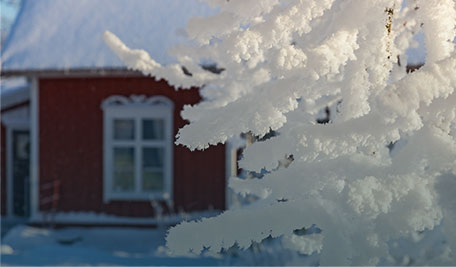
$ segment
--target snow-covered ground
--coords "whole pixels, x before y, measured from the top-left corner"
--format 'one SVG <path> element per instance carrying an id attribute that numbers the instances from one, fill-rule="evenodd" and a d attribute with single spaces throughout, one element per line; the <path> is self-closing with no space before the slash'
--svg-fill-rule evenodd
<path id="1" fill-rule="evenodd" d="M 195 258 L 177 258 L 167 257 L 163 251 L 165 228 L 150 229 L 130 228 L 119 228 L 109 227 L 48 229 L 21 225 L 12 229 L 2 238 L 1 253 L 1 266 L 16 265 L 108 265 L 129 266 L 152 265 L 221 265 L 221 259 L 205 257 Z"/>
<path id="2" fill-rule="evenodd" d="M 59 229 L 40 228 L 20 225 L 12 229 L 1 240 L 1 266 L 34 265 L 52 265 L 56 266 L 93 265 L 137 266 L 148 265 L 289 265 L 319 265 L 318 253 L 309 257 L 284 248 L 282 239 L 269 239 L 260 244 L 255 244 L 245 252 L 234 249 L 226 252 L 224 257 L 215 258 L 211 257 L 188 258 L 168 256 L 164 246 L 166 231 L 162 226 L 154 229 L 144 228 L 109 227 L 78 228 L 74 227 Z M 381 260 L 381 265 L 441 265 L 442 256 L 449 256 L 449 251 L 439 227 L 434 231 L 417 234 L 409 239 L 403 239 L 391 242 L 391 258 Z"/>

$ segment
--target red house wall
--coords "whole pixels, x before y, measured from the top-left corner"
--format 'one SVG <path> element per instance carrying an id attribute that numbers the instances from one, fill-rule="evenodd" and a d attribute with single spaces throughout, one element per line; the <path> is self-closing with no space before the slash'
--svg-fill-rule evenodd
<path id="1" fill-rule="evenodd" d="M 58 211 L 92 211 L 124 216 L 152 216 L 154 212 L 149 201 L 112 201 L 108 203 L 103 203 L 103 113 L 100 106 L 103 100 L 112 95 L 123 95 L 142 94 L 147 96 L 164 95 L 175 103 L 174 122 L 174 134 L 187 123 L 179 116 L 184 104 L 195 104 L 201 100 L 197 89 L 175 91 L 164 81 L 156 82 L 153 78 L 143 77 L 101 77 L 99 78 L 48 78 L 39 80 L 39 150 L 40 170 L 39 174 L 41 186 L 55 180 L 61 180 Z M 181 146 L 174 146 L 174 174 L 173 191 L 175 209 L 188 211 L 203 210 L 210 208 L 225 209 L 225 147 L 220 145 L 203 151 L 192 152 Z M 42 191 L 39 198 L 46 198 L 46 192 Z M 42 205 L 41 210 L 48 208 Z"/>

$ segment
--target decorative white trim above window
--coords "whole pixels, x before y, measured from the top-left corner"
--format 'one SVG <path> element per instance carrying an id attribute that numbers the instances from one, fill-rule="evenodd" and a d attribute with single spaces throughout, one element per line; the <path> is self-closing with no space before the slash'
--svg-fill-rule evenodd
<path id="1" fill-rule="evenodd" d="M 172 198 L 173 168 L 173 121 L 174 105 L 171 100 L 163 96 L 147 97 L 143 95 L 132 95 L 128 97 L 114 95 L 105 99 L 100 106 L 104 112 L 104 177 L 103 196 L 105 203 L 114 200 L 141 200 L 164 199 Z"/>
<path id="2" fill-rule="evenodd" d="M 117 106 L 117 107 L 124 106 L 124 107 L 133 106 L 137 107 L 140 106 L 153 106 L 155 107 L 160 106 L 164 106 L 174 108 L 174 104 L 171 100 L 164 96 L 156 96 L 147 98 L 145 95 L 132 95 L 128 97 L 117 95 L 112 95 L 104 100 L 102 104 L 102 108 L 104 109 Z"/>

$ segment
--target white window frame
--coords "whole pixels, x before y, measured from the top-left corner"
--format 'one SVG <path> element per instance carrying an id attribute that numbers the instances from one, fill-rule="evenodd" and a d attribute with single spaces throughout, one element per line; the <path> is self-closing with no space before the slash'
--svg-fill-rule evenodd
<path id="1" fill-rule="evenodd" d="M 114 95 L 105 99 L 101 106 L 104 112 L 104 130 L 103 136 L 104 140 L 103 155 L 103 196 L 104 202 L 109 202 L 115 200 L 161 200 L 172 199 L 173 177 L 173 123 L 174 105 L 171 100 L 163 96 L 155 96 L 147 98 L 145 95 L 132 95 L 128 97 L 124 96 Z M 123 142 L 113 140 L 113 121 L 116 119 L 133 119 L 135 122 L 135 133 L 134 140 L 126 142 L 130 147 L 134 146 L 135 155 L 134 160 L 134 185 L 135 187 L 133 192 L 116 192 L 112 190 L 113 176 L 113 147 Z M 142 148 L 149 146 L 159 145 L 164 147 L 164 188 L 163 192 L 142 192 Z M 142 119 L 164 119 L 164 140 L 142 140 Z"/>

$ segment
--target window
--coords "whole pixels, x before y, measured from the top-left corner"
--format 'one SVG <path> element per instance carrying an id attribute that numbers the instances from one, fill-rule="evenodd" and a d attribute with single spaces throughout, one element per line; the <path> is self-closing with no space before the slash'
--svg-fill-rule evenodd
<path id="1" fill-rule="evenodd" d="M 134 95 L 129 97 L 119 96 L 112 96 L 103 101 L 102 106 L 104 113 L 104 198 L 105 202 L 112 200 L 139 200 L 162 199 L 167 196 L 171 197 L 172 190 L 172 154 L 173 132 L 173 103 L 164 96 L 147 97 Z"/>

